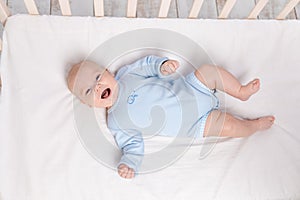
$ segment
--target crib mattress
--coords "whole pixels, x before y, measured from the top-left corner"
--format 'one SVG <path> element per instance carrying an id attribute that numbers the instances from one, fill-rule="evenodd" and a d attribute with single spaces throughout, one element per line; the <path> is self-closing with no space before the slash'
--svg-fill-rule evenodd
<path id="1" fill-rule="evenodd" d="M 300 40 L 300 22 L 295 20 L 278 21 L 274 20 L 226 20 L 148 19 L 107 18 L 14 15 L 8 18 L 4 32 L 1 71 L 3 85 L 1 97 L 0 130 L 0 200 L 37 200 L 70 199 L 75 200 L 92 199 L 300 199 L 300 125 L 298 118 L 300 103 L 300 58 L 299 54 Z M 223 109 L 240 117 L 251 118 L 273 114 L 276 118 L 275 124 L 271 129 L 259 132 L 247 138 L 227 139 L 218 140 L 212 139 L 196 141 L 181 158 L 167 167 L 152 173 L 141 174 L 132 180 L 121 179 L 115 171 L 101 164 L 86 150 L 79 138 L 77 133 L 72 102 L 73 98 L 66 85 L 66 76 L 68 63 L 76 63 L 83 59 L 98 46 L 116 35 L 141 28 L 154 28 L 174 31 L 184 35 L 203 47 L 216 64 L 224 67 L 236 76 L 243 84 L 258 76 L 261 80 L 261 90 L 248 101 L 242 102 L 226 95 L 223 100 Z M 211 143 L 216 143 L 207 155 L 199 160 L 199 152 Z M 150 148 L 165 144 L 166 138 L 157 137 Z M 117 158 L 119 155 L 112 153 L 110 157 Z"/>

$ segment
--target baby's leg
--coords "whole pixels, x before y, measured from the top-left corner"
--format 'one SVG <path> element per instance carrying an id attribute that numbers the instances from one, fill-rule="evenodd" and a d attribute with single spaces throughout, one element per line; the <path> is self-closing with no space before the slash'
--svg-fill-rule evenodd
<path id="1" fill-rule="evenodd" d="M 212 136 L 229 137 L 245 137 L 250 135 L 256 132 L 256 131 L 263 130 L 267 129 L 271 127 L 275 119 L 273 116 L 267 116 L 252 120 L 245 120 L 236 118 L 231 115 L 227 113 L 224 113 L 218 110 L 213 110 L 209 115 L 207 119 L 204 131 L 204 137 Z"/>
<path id="2" fill-rule="evenodd" d="M 212 65 L 203 65 L 195 71 L 195 74 L 198 79 L 209 88 L 212 89 L 217 89 L 223 91 L 232 96 L 244 101 L 248 99 L 251 95 L 255 93 L 259 90 L 260 84 L 259 79 L 255 79 L 251 81 L 246 85 L 241 85 L 240 83 L 231 73 L 220 67 Z"/>

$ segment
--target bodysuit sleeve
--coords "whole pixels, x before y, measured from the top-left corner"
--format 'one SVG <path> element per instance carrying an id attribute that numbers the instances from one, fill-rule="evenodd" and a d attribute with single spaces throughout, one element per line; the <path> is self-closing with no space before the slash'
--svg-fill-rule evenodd
<path id="1" fill-rule="evenodd" d="M 118 166 L 121 164 L 125 164 L 129 167 L 133 169 L 134 169 L 135 173 L 138 172 L 140 165 L 141 165 L 144 153 L 144 144 L 142 136 L 137 130 L 127 130 L 113 129 L 109 128 L 112 133 L 116 142 L 116 143 L 122 152 L 122 156 L 118 164 L 116 165 Z"/>
<path id="2" fill-rule="evenodd" d="M 121 78 L 121 76 L 122 76 L 129 73 L 130 74 L 132 74 L 144 77 L 145 78 L 157 76 L 161 78 L 162 78 L 166 77 L 160 72 L 160 68 L 163 63 L 169 59 L 166 57 L 160 57 L 152 55 L 151 55 L 140 59 L 131 64 L 127 65 L 126 65 L 119 70 L 116 76 L 117 79 Z"/>

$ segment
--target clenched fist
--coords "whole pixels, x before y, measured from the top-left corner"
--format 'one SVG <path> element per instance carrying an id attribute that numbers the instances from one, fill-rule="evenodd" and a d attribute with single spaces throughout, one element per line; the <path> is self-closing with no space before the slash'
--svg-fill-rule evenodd
<path id="1" fill-rule="evenodd" d="M 165 62 L 164 62 L 160 68 L 161 73 L 164 75 L 168 75 L 172 74 L 176 71 L 179 66 L 179 62 L 175 60 L 169 60 Z"/>
<path id="2" fill-rule="evenodd" d="M 133 178 L 135 173 L 133 169 L 128 167 L 128 166 L 124 164 L 120 164 L 118 168 L 118 174 L 123 178 L 129 179 Z"/>

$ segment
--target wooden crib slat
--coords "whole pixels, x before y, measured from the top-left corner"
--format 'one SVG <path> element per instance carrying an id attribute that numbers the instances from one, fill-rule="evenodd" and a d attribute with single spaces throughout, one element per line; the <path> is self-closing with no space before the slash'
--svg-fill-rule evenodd
<path id="1" fill-rule="evenodd" d="M 71 15 L 71 10 L 69 0 L 59 0 L 60 10 L 61 8 L 62 15 L 67 16 L 71 16 L 72 14 Z"/>
<path id="2" fill-rule="evenodd" d="M 269 0 L 260 0 L 256 5 L 251 12 L 248 17 L 248 19 L 257 19 L 257 17 L 262 10 L 265 6 Z"/>
<path id="3" fill-rule="evenodd" d="M 35 15 L 39 15 L 39 14 L 36 4 L 34 0 L 24 0 L 25 5 L 29 14 Z"/>
<path id="4" fill-rule="evenodd" d="M 189 15 L 189 18 L 197 18 L 198 16 L 203 3 L 203 0 L 194 0 L 193 3 L 193 5 Z"/>
<path id="5" fill-rule="evenodd" d="M 228 16 L 230 12 L 234 6 L 236 2 L 236 0 L 227 0 L 219 16 L 218 17 L 219 19 L 223 19 L 228 18 Z"/>
<path id="6" fill-rule="evenodd" d="M 300 4 L 298 4 L 295 8 L 295 15 L 296 19 L 300 20 Z"/>
<path id="7" fill-rule="evenodd" d="M 277 19 L 281 20 L 286 18 L 286 17 L 293 9 L 299 2 L 300 0 L 292 0 L 288 2 L 284 8 L 276 18 Z"/>
<path id="8" fill-rule="evenodd" d="M 127 9 L 127 17 L 134 18 L 136 17 L 137 1 L 138 0 L 128 0 Z"/>
<path id="9" fill-rule="evenodd" d="M 94 0 L 94 15 L 97 17 L 103 17 L 104 15 L 104 5 L 103 0 Z"/>
<path id="10" fill-rule="evenodd" d="M 2 51 L 2 39 L 0 38 L 0 52 Z M 1 88 L 2 88 L 1 74 L 0 74 L 0 92 L 1 92 Z M 2 6 L 0 5 L 0 7 Z M 1 1 L 2 2 L 2 0 Z M 1 4 L 1 3 L 0 4 Z"/>
<path id="11" fill-rule="evenodd" d="M 10 12 L 8 8 L 4 2 L 2 1 L 4 0 L 0 0 L 0 20 L 3 25 L 4 25 L 6 20 L 8 17 L 9 15 L 10 17 Z"/>
<path id="12" fill-rule="evenodd" d="M 266 5 L 259 15 L 258 18 L 261 19 L 276 19 L 276 18 L 278 15 L 286 5 L 289 0 L 270 0 Z M 296 14 L 295 12 L 291 12 L 286 18 L 287 19 L 294 19 L 296 18 Z"/>
<path id="13" fill-rule="evenodd" d="M 234 19 L 246 19 L 251 11 L 255 6 L 255 1 L 259 1 L 257 0 L 237 0 L 234 6 L 230 12 L 227 18 Z M 220 14 L 223 9 L 226 2 L 225 0 L 218 0 L 216 1 L 217 5 L 217 10 Z"/>
<path id="14" fill-rule="evenodd" d="M 166 18 L 168 15 L 169 10 L 171 2 L 171 0 L 162 0 L 161 3 L 161 4 L 158 16 L 160 18 Z"/>
<path id="15" fill-rule="evenodd" d="M 217 12 L 217 5 L 216 1 L 208 0 L 203 0 L 203 4 L 200 6 L 200 10 L 197 17 L 195 14 L 196 19 L 197 18 L 214 19 L 216 19 L 218 15 Z M 176 1 L 177 8 L 177 12 L 178 18 L 189 18 L 189 17 L 191 13 L 191 8 L 193 7 L 194 1 L 190 0 L 187 0 L 183 1 Z M 172 17 L 171 15 L 173 11 L 172 10 L 172 3 L 174 2 L 171 2 L 170 9 L 168 15 L 168 17 Z M 176 7 L 174 11 L 176 12 Z"/>

